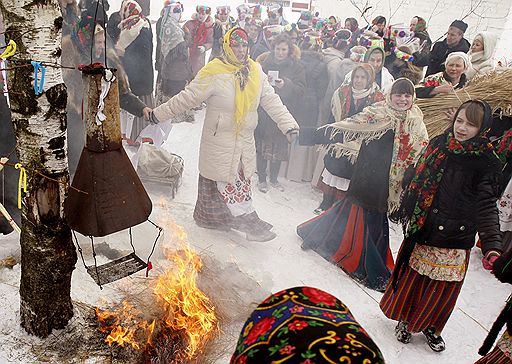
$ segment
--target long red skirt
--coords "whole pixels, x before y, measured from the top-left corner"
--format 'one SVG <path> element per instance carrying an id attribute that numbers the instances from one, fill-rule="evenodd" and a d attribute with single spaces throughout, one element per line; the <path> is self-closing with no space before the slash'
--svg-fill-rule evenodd
<path id="1" fill-rule="evenodd" d="M 499 347 L 495 347 L 493 350 L 483 357 L 478 360 L 475 364 L 512 364 L 512 360 L 506 356 L 503 352 Z"/>
<path id="2" fill-rule="evenodd" d="M 398 321 L 403 321 L 408 323 L 408 330 L 411 332 L 420 332 L 430 327 L 434 327 L 439 334 L 442 331 L 454 308 L 464 281 L 456 282 L 440 281 L 434 280 L 426 276 L 420 274 L 407 265 L 403 270 L 395 292 L 391 284 L 388 285 L 384 295 L 380 302 L 380 307 L 382 311 L 388 318 Z"/>
<path id="3" fill-rule="evenodd" d="M 323 257 L 339 266 L 354 279 L 372 289 L 381 290 L 385 288 L 390 277 L 394 264 L 389 244 L 389 227 L 386 213 L 369 211 L 358 205 L 356 201 L 349 196 L 333 204 L 331 208 L 320 215 L 297 226 L 297 233 L 303 240 L 303 246 L 315 251 Z"/>

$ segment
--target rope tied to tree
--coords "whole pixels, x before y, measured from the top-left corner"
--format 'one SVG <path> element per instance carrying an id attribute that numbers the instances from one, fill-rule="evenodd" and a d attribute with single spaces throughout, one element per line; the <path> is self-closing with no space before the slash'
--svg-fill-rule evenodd
<path id="1" fill-rule="evenodd" d="M 15 168 L 20 170 L 18 185 L 18 208 L 21 209 L 22 205 L 22 189 L 26 194 L 27 190 L 27 182 L 26 171 L 24 167 L 19 163 L 15 164 Z"/>

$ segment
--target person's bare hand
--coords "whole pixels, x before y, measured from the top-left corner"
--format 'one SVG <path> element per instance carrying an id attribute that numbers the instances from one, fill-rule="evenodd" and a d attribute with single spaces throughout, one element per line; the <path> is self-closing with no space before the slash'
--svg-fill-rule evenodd
<path id="1" fill-rule="evenodd" d="M 145 120 L 150 120 L 150 115 L 152 111 L 152 109 L 148 107 L 143 107 L 145 108 L 141 111 L 143 111 L 143 115 Z"/>
<path id="2" fill-rule="evenodd" d="M 284 87 L 284 83 L 285 83 L 283 79 L 276 79 L 275 82 L 275 86 L 279 89 L 283 88 Z"/>
<path id="3" fill-rule="evenodd" d="M 435 87 L 436 94 L 450 93 L 453 92 L 454 89 L 452 85 L 448 83 L 446 83 L 439 86 Z"/>
<path id="4" fill-rule="evenodd" d="M 448 120 L 452 121 L 454 119 L 455 115 L 457 109 L 455 108 L 451 108 L 445 112 L 446 117 L 447 115 Z"/>

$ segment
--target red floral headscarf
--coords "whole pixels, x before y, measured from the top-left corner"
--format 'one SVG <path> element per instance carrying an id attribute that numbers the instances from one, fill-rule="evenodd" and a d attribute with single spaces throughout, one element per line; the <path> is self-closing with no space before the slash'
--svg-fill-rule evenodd
<path id="1" fill-rule="evenodd" d="M 257 307 L 243 327 L 234 353 L 231 359 L 230 364 L 295 363 L 319 364 L 339 362 L 339 357 L 347 357 L 352 364 L 367 364 L 384 363 L 383 357 L 378 347 L 354 318 L 348 308 L 337 298 L 321 290 L 310 287 L 296 287 L 282 291 L 270 296 Z"/>

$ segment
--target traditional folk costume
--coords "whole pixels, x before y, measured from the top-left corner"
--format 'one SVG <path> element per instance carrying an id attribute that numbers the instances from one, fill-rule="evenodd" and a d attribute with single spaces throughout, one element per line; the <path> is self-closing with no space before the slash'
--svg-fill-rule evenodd
<path id="1" fill-rule="evenodd" d="M 327 259 L 341 267 L 347 274 L 372 289 L 384 290 L 394 265 L 389 245 L 389 231 L 387 215 L 397 210 L 399 206 L 404 174 L 407 168 L 416 162 L 423 147 L 427 144 L 428 138 L 421 110 L 415 104 L 408 111 L 399 111 L 392 108 L 390 94 L 385 101 L 375 103 L 353 117 L 322 127 L 316 132 L 317 144 L 336 143 L 331 146 L 336 156 L 346 156 L 357 159 L 347 195 L 322 214 L 298 226 L 297 233 L 303 240 L 303 247 L 312 249 Z"/>
<path id="2" fill-rule="evenodd" d="M 168 101 L 169 99 L 183 90 L 192 77 L 188 46 L 185 32 L 180 26 L 178 21 L 183 11 L 183 5 L 179 2 L 168 5 L 163 9 L 161 18 L 158 21 L 156 26 L 157 34 L 157 43 L 155 68 L 158 72 L 156 87 L 156 105 L 160 105 Z M 194 114 L 192 110 L 188 110 L 183 113 L 172 118 L 170 122 L 176 123 L 184 121 L 194 122 Z"/>
<path id="3" fill-rule="evenodd" d="M 139 4 L 132 0 L 125 0 L 122 4 L 120 14 L 122 19 L 119 27 L 121 30 L 119 39 L 116 45 L 116 50 L 121 60 L 129 82 L 130 89 L 147 107 L 153 107 L 153 63 L 152 59 L 153 51 L 153 37 L 151 27 L 149 21 L 141 14 L 142 10 Z M 131 142 L 141 137 L 141 131 L 150 123 L 141 116 L 135 116 L 121 109 L 121 127 L 122 131 Z"/>
<path id="4" fill-rule="evenodd" d="M 507 299 L 505 306 L 492 326 L 487 337 L 478 352 L 483 357 L 474 364 L 512 364 L 512 295 Z M 503 250 L 506 252 L 495 261 L 492 272 L 498 280 L 504 283 L 512 284 L 512 250 Z M 504 326 L 506 328 L 493 350 L 489 351 Z"/>
<path id="5" fill-rule="evenodd" d="M 375 69 L 375 81 L 380 88 L 385 94 L 389 92 L 394 81 L 394 78 L 386 67 L 384 67 L 386 60 L 386 56 L 384 51 L 382 48 L 373 46 L 369 48 L 364 57 L 364 63 L 368 63 L 370 56 L 374 53 L 382 53 L 382 62 L 379 69 Z"/>
<path id="6" fill-rule="evenodd" d="M 335 297 L 321 290 L 310 287 L 295 287 L 278 292 L 270 296 L 259 305 L 248 319 L 241 331 L 235 351 L 229 364 L 253 364 L 274 363 L 297 364 L 323 364 L 332 363 L 371 364 L 384 363 L 384 359 L 377 345 L 355 319 L 347 306 Z"/>
<path id="7" fill-rule="evenodd" d="M 431 94 L 435 87 L 436 87 L 449 82 L 449 78 L 445 72 L 440 73 L 425 77 L 425 78 L 418 86 L 416 90 L 418 98 L 430 98 L 436 96 Z M 463 74 L 458 84 L 454 85 L 454 89 L 458 89 L 463 88 L 466 82 L 466 78 L 465 74 Z"/>
<path id="8" fill-rule="evenodd" d="M 360 64 L 353 70 L 352 75 L 360 68 L 366 73 L 368 81 L 367 88 L 362 90 L 358 90 L 354 89 L 352 77 L 348 84 L 344 84 L 337 89 L 334 94 L 331 103 L 332 107 L 332 111 L 335 121 L 340 121 L 353 116 L 360 112 L 367 106 L 384 100 L 385 96 L 380 90 L 379 86 L 375 82 L 375 73 L 372 67 L 368 64 Z M 350 183 L 350 179 L 353 172 L 355 159 L 349 160 L 348 156 L 342 156 L 338 158 L 330 153 L 325 155 L 324 160 L 324 164 L 325 168 L 322 172 L 318 187 L 323 193 L 323 200 L 319 208 L 321 213 L 331 207 L 335 201 L 342 199 L 348 189 Z"/>
<path id="9" fill-rule="evenodd" d="M 501 251 L 501 241 L 496 204 L 498 195 L 501 164 L 487 138 L 481 135 L 464 142 L 458 142 L 450 131 L 433 139 L 417 164 L 415 174 L 405 193 L 401 213 L 404 223 L 405 239 L 399 252 L 392 282 L 387 288 L 380 304 L 383 313 L 390 319 L 399 321 L 396 331 L 398 340 L 407 343 L 412 332 L 424 332 L 433 351 L 444 351 L 444 342 L 439 335 L 443 329 L 453 310 L 464 281 L 468 266 L 470 249 L 475 245 L 475 235 L 477 231 L 481 239 L 484 255 L 492 250 Z M 486 130 L 486 124 L 490 125 L 490 121 L 485 121 L 482 130 Z M 490 119 L 490 111 L 486 117 Z"/>
<path id="10" fill-rule="evenodd" d="M 230 6 L 218 6 L 217 9 L 217 13 L 215 17 L 215 22 L 213 26 L 213 39 L 212 50 L 210 56 L 209 61 L 213 60 L 213 59 L 222 55 L 222 43 L 224 36 L 229 29 L 233 28 L 235 24 L 235 19 L 229 16 L 230 10 Z M 227 16 L 227 20 L 223 21 L 219 18 L 219 15 L 223 15 Z"/>
<path id="11" fill-rule="evenodd" d="M 260 104 L 278 125 L 282 133 L 298 130 L 298 126 L 269 83 L 259 64 L 248 58 L 244 62 L 238 61 L 230 46 L 239 43 L 246 44 L 248 40 L 246 32 L 240 28 L 233 28 L 225 34 L 223 45 L 224 57 L 215 59 L 207 64 L 184 90 L 164 104 L 153 110 L 152 117 L 156 121 L 168 119 L 207 100 L 207 106 L 199 153 L 199 175 L 198 197 L 194 213 L 194 218 L 197 224 L 203 227 L 224 230 L 236 229 L 246 233 L 249 240 L 269 240 L 276 236 L 269 230 L 273 227 L 259 218 L 252 205 L 251 188 L 251 180 L 256 168 L 256 158 L 254 132 L 258 122 L 257 109 Z"/>
<path id="12" fill-rule="evenodd" d="M 189 51 L 192 74 L 194 77 L 205 64 L 205 52 L 213 46 L 213 25 L 214 23 L 212 17 L 210 16 L 211 8 L 206 6 L 198 5 L 196 8 L 196 13 L 193 14 L 191 19 L 186 22 L 183 27 L 185 31 L 189 33 L 190 40 L 189 45 Z M 199 21 L 199 13 L 200 13 L 206 16 L 205 21 Z"/>

